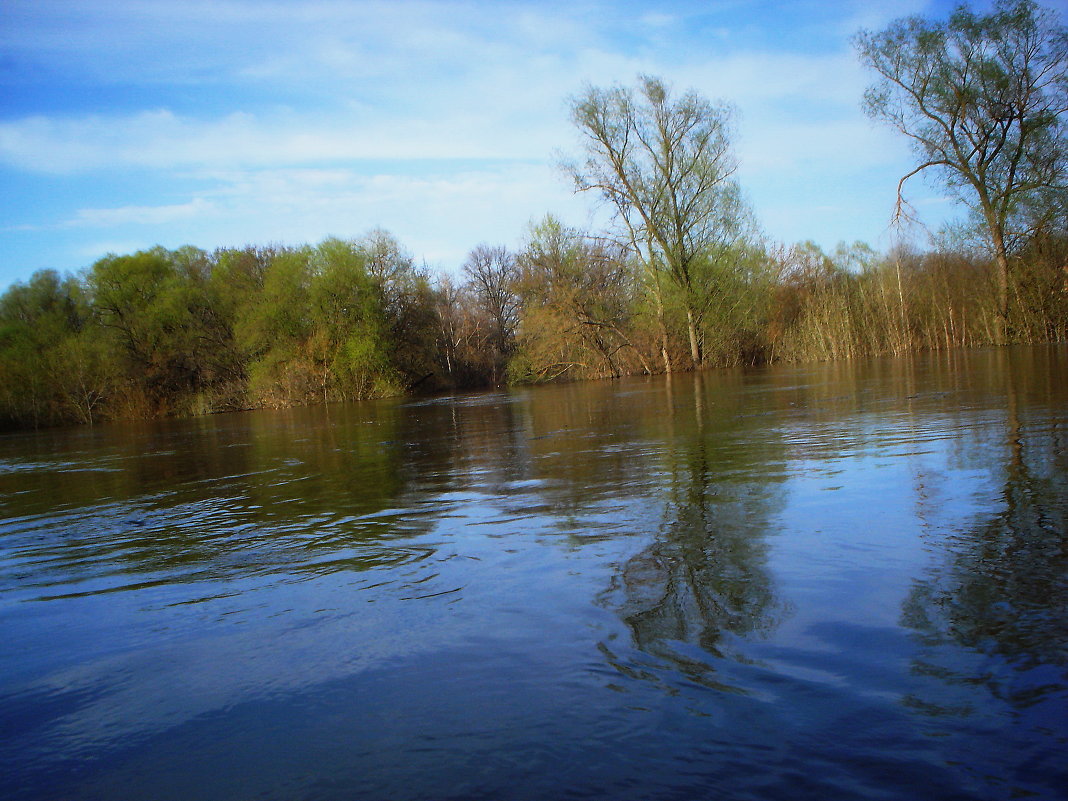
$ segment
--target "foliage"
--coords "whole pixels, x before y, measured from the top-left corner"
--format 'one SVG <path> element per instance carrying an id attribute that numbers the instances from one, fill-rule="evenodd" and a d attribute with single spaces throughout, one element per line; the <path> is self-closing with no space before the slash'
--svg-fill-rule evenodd
<path id="1" fill-rule="evenodd" d="M 878 82 L 864 95 L 868 114 L 891 125 L 911 140 L 920 163 L 898 182 L 898 212 L 904 214 L 903 185 L 910 177 L 926 170 L 938 171 L 946 186 L 971 208 L 983 226 L 998 269 L 1000 340 L 1007 335 L 1012 254 L 1038 229 L 1045 228 L 1064 207 L 1068 188 L 1068 30 L 1056 23 L 1056 16 L 1030 0 L 998 0 L 989 15 L 978 15 L 962 5 L 943 23 L 912 16 L 898 21 L 882 32 L 861 31 L 855 41 L 863 61 L 878 75 Z"/>
<path id="2" fill-rule="evenodd" d="M 510 368 L 514 380 L 539 381 L 563 376 L 580 377 L 618 376 L 639 367 L 645 372 L 652 372 L 642 350 L 634 344 L 638 283 L 621 249 L 603 240 L 597 241 L 564 226 L 552 216 L 533 227 L 529 242 L 519 258 L 520 277 L 516 285 L 522 307 L 522 318 L 517 355 Z"/>
<path id="3" fill-rule="evenodd" d="M 82 287 L 72 278 L 63 278 L 53 271 L 40 271 L 24 284 L 14 284 L 0 299 L 0 423 L 34 426 L 53 424 L 70 418 L 91 423 L 93 411 L 113 380 L 113 372 L 105 354 L 92 345 L 88 330 L 90 312 Z"/>
<path id="4" fill-rule="evenodd" d="M 580 191 L 595 190 L 613 209 L 625 232 L 625 239 L 646 268 L 647 287 L 654 298 L 663 329 L 663 284 L 674 287 L 685 314 L 692 363 L 700 366 L 704 361 L 699 329 L 712 304 L 705 266 L 723 266 L 746 235 L 748 214 L 733 176 L 737 165 L 731 149 L 731 107 L 714 103 L 692 91 L 675 99 L 666 85 L 656 77 L 640 76 L 637 91 L 619 86 L 605 89 L 591 87 L 571 102 L 572 120 L 585 138 L 586 161 L 567 167 Z M 664 330 L 662 350 L 666 371 L 672 368 Z"/>

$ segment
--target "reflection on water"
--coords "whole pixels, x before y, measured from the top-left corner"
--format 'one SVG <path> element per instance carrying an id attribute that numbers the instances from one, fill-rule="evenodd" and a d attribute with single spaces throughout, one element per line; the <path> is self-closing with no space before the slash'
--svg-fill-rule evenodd
<path id="1" fill-rule="evenodd" d="M 1040 795 L 1045 782 L 1068 788 L 1068 592 L 1068 431 L 1065 426 L 1063 390 L 1021 374 L 1026 368 L 1010 352 L 1001 365 L 1005 401 L 1003 421 L 979 444 L 990 455 L 993 504 L 977 510 L 947 537 L 942 530 L 926 535 L 937 558 L 917 577 L 903 604 L 902 623 L 914 632 L 920 647 L 913 658 L 913 672 L 939 681 L 903 699 L 916 712 L 931 718 L 930 730 L 947 737 L 955 733 L 940 720 L 963 718 L 998 731 L 1004 750 L 991 756 L 1014 780 L 996 777 L 1006 793 L 1023 787 Z M 1020 769 L 1012 749 L 1026 750 L 1035 731 L 1045 733 L 1050 750 L 1038 775 Z M 1050 373 L 1039 378 L 1056 380 L 1061 364 L 1049 363 Z M 1012 722 L 1006 726 L 997 716 L 1002 711 Z M 990 776 L 989 763 L 981 771 Z"/>
<path id="2" fill-rule="evenodd" d="M 385 402 L 6 436 L 0 442 L 0 793 L 5 798 L 797 798 L 1060 798 L 1068 780 L 1068 350 L 1044 348 L 602 382 L 405 402 Z"/>
<path id="3" fill-rule="evenodd" d="M 649 545 L 627 560 L 613 581 L 608 598 L 632 632 L 634 642 L 641 650 L 668 660 L 677 671 L 716 688 L 727 688 L 715 676 L 715 659 L 725 657 L 725 636 L 742 637 L 769 631 L 783 612 L 766 566 L 767 538 L 772 531 L 774 515 L 782 508 L 784 446 L 780 437 L 755 437 L 762 417 L 742 415 L 745 392 L 726 394 L 700 374 L 664 382 L 667 425 L 662 461 L 661 521 Z M 698 651 L 678 649 L 678 643 L 700 646 Z M 620 662 L 605 646 L 605 652 L 618 668 Z M 686 382 L 686 392 L 676 391 L 675 382 Z M 760 446 L 749 446 L 759 438 Z"/>

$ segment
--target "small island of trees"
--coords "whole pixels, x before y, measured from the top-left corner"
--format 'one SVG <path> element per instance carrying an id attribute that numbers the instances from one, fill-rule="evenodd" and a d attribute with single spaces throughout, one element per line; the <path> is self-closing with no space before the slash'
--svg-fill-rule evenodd
<path id="1" fill-rule="evenodd" d="M 984 17 L 962 6 L 943 23 L 912 17 L 854 38 L 858 53 L 877 78 L 864 100 L 869 114 L 910 138 L 918 161 L 899 183 L 896 216 L 909 216 L 904 187 L 911 176 L 930 171 L 970 210 L 974 223 L 923 252 L 902 246 L 882 255 L 860 242 L 827 253 L 811 242 L 785 247 L 764 242 L 735 176 L 730 106 L 691 92 L 677 95 L 660 79 L 641 75 L 635 87 L 589 87 L 571 100 L 571 117 L 586 142 L 584 154 L 564 166 L 577 188 L 607 205 L 615 221 L 608 231 L 576 231 L 549 215 L 534 225 L 517 251 L 482 243 L 471 250 L 458 276 L 421 267 L 393 236 L 379 229 L 353 240 L 330 238 L 314 246 L 254 246 L 206 251 L 193 247 L 105 256 L 76 277 L 43 270 L 0 296 L 0 426 L 30 426 L 272 407 L 499 385 L 790 361 L 837 359 L 992 344 L 1061 342 L 1068 337 L 1068 34 L 1051 13 L 1029 2 L 1000 2 Z"/>

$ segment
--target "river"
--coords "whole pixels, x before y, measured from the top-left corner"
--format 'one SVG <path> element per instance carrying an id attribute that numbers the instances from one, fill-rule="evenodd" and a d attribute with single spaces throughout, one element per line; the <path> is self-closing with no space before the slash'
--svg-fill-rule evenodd
<path id="1" fill-rule="evenodd" d="M 389 401 L 3 435 L 0 442 L 0 795 L 9 799 L 813 799 L 1064 799 L 1068 789 L 1068 347 L 1056 346 L 592 382 L 416 400 Z"/>

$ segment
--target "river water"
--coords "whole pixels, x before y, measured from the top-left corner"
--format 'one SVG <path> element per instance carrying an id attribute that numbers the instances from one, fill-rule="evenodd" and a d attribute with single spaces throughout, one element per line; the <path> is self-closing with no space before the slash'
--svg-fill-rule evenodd
<path id="1" fill-rule="evenodd" d="M 0 441 L 0 795 L 9 799 L 948 799 L 1065 798 L 1068 793 L 1068 347 L 1051 347 L 594 382 L 480 394 L 6 435 Z"/>

